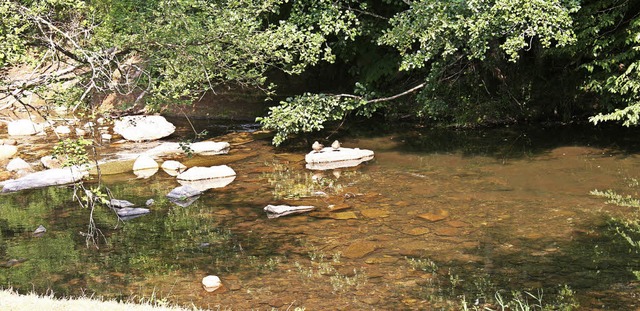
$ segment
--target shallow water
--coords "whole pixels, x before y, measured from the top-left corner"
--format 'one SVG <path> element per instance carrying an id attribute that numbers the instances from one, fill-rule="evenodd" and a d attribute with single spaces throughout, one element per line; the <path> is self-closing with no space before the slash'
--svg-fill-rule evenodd
<path id="1" fill-rule="evenodd" d="M 640 257 L 613 233 L 611 217 L 637 216 L 636 209 L 604 204 L 604 200 L 588 194 L 593 189 L 613 189 L 621 193 L 634 194 L 628 183 L 639 176 L 638 135 L 634 131 L 571 128 L 466 131 L 410 129 L 384 134 L 344 134 L 343 146 L 375 150 L 375 159 L 356 168 L 318 172 L 304 170 L 304 149 L 273 149 L 268 140 L 246 132 L 226 135 L 233 145 L 230 155 L 181 159 L 187 166 L 227 164 L 238 173 L 236 180 L 226 188 L 209 190 L 189 207 L 177 207 L 163 197 L 179 183 L 161 171 L 149 179 L 136 179 L 132 173 L 104 177 L 114 197 L 142 205 L 149 197 L 155 200 L 151 214 L 120 223 L 107 208 L 98 209 L 94 217 L 101 233 L 96 247 L 87 247 L 85 236 L 90 211 L 79 208 L 72 198 L 73 188 L 50 188 L 0 196 L 0 264 L 16 258 L 26 261 L 0 269 L 0 286 L 12 286 L 22 291 L 54 292 L 60 295 L 94 294 L 108 298 L 149 298 L 212 309 L 257 310 L 305 308 L 309 310 L 399 310 L 460 309 L 462 300 L 480 304 L 492 301 L 497 290 L 506 296 L 512 291 L 544 292 L 545 302 L 551 302 L 562 285 L 572 289 L 581 309 L 626 310 L 638 308 L 639 287 L 631 270 L 640 270 Z M 269 220 L 261 209 L 268 204 L 315 205 L 317 211 Z M 225 287 L 211 294 L 201 289 L 201 278 L 210 274 L 219 275 Z M 41 224 L 47 228 L 46 234 L 38 239 L 30 234 Z M 204 122 L 198 128 L 210 128 L 211 136 L 223 133 Z"/>

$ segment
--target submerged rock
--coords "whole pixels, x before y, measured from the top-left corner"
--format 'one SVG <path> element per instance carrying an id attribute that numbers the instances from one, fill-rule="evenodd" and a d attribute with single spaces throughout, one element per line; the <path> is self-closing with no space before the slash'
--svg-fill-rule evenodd
<path id="1" fill-rule="evenodd" d="M 175 126 L 169 122 L 162 116 L 126 116 L 116 121 L 113 130 L 127 140 L 134 141 L 142 141 L 155 140 L 169 136 L 175 131 Z"/>
<path id="2" fill-rule="evenodd" d="M 119 217 L 124 220 L 135 218 L 146 214 L 150 213 L 150 209 L 145 208 L 126 207 L 124 208 L 114 209 Z"/>
<path id="3" fill-rule="evenodd" d="M 184 144 L 173 142 L 166 142 L 146 151 L 145 154 L 154 157 L 176 155 L 184 154 L 188 152 L 197 155 L 201 155 L 205 156 L 210 155 L 214 155 L 227 154 L 230 149 L 230 144 L 227 142 L 222 142 L 205 141 L 188 144 Z"/>
<path id="4" fill-rule="evenodd" d="M 177 199 L 182 200 L 191 197 L 197 196 L 203 193 L 199 190 L 194 188 L 187 185 L 188 186 L 182 186 L 175 188 L 169 192 L 166 196 L 171 199 Z"/>
<path id="5" fill-rule="evenodd" d="M 66 167 L 68 168 L 50 169 L 33 173 L 17 179 L 4 182 L 4 186 L 1 192 L 11 192 L 29 189 L 74 183 L 80 181 L 88 175 L 87 171 L 74 167 Z"/>
<path id="6" fill-rule="evenodd" d="M 110 202 L 110 206 L 113 208 L 121 208 L 132 207 L 136 205 L 126 200 L 111 199 Z"/>
<path id="7" fill-rule="evenodd" d="M 47 230 L 46 229 L 43 225 L 39 225 L 38 228 L 31 234 L 35 237 L 40 237 L 45 234 Z"/>
<path id="8" fill-rule="evenodd" d="M 307 212 L 316 208 L 313 206 L 299 206 L 277 205 L 268 205 L 263 209 L 267 214 L 267 218 L 271 219 L 292 214 L 297 214 Z"/>
<path id="9" fill-rule="evenodd" d="M 355 148 L 341 148 L 335 149 L 331 147 L 327 147 L 317 150 L 319 151 L 312 151 L 305 156 L 306 166 L 307 169 L 316 170 L 324 170 L 356 166 L 362 163 L 374 159 L 374 152 L 370 150 Z"/>

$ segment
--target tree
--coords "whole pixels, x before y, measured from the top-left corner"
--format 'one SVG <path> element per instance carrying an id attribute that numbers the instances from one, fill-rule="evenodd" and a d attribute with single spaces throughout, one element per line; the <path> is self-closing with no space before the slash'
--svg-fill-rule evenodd
<path id="1" fill-rule="evenodd" d="M 378 34 L 371 35 L 378 45 L 394 48 L 399 55 L 397 69 L 418 76 L 413 85 L 397 94 L 402 95 L 421 90 L 418 100 L 423 102 L 422 111 L 435 115 L 438 109 L 455 109 L 456 105 L 447 97 L 452 87 L 460 87 L 461 83 L 469 88 L 478 86 L 484 72 L 495 69 L 485 65 L 502 59 L 514 63 L 520 59 L 521 54 L 538 46 L 545 49 L 570 45 L 575 41 L 571 14 L 576 13 L 579 8 L 578 1 L 475 0 L 471 1 L 449 0 L 406 1 L 406 6 L 390 18 Z M 325 122 L 339 120 L 351 113 L 367 115 L 384 106 L 381 102 L 398 98 L 395 96 L 379 97 L 358 83 L 355 95 L 332 95 L 305 94 L 281 102 L 280 106 L 272 107 L 268 116 L 259 120 L 266 127 L 278 131 L 273 142 L 279 144 L 295 133 L 322 129 Z M 443 108 L 435 107 L 442 102 Z M 459 97 L 464 103 L 464 94 Z"/>
<path id="2" fill-rule="evenodd" d="M 27 63 L 33 66 L 35 74 L 23 81 L 3 81 L 0 92 L 19 101 L 27 92 L 34 92 L 51 102 L 61 94 L 51 92 L 53 85 L 73 81 L 75 87 L 65 90 L 64 101 L 76 107 L 88 103 L 91 96 L 112 92 L 137 95 L 133 104 L 143 100 L 148 107 L 191 101 L 206 92 L 213 92 L 222 85 L 235 84 L 259 88 L 270 94 L 271 90 L 266 80 L 266 72 L 276 69 L 292 74 L 298 73 L 321 60 L 332 61 L 332 51 L 325 43 L 328 36 L 354 36 L 357 21 L 350 12 L 341 10 L 330 1 L 296 1 L 290 4 L 285 0 L 225 0 L 215 1 L 193 0 L 131 0 L 121 1 L 47 0 L 25 1 L 11 0 L 0 5 L 0 18 L 4 21 L 0 32 L 1 46 L 0 63 L 4 68 Z"/>

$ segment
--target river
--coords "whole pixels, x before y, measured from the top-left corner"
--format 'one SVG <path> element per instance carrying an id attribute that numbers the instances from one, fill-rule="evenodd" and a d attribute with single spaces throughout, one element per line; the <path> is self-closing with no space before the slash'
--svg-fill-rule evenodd
<path id="1" fill-rule="evenodd" d="M 628 310 L 640 308 L 638 283 L 632 271 L 640 270 L 640 254 L 630 251 L 627 242 L 614 232 L 621 218 L 638 217 L 638 209 L 607 204 L 603 198 L 590 195 L 590 191 L 612 189 L 623 194 L 637 194 L 640 138 L 634 129 L 608 129 L 580 126 L 462 130 L 405 127 L 392 130 L 345 131 L 338 134 L 343 146 L 374 150 L 375 159 L 354 168 L 320 172 L 305 169 L 304 154 L 310 150 L 306 142 L 276 150 L 263 134 L 255 134 L 252 127 L 218 127 L 208 120 L 194 123 L 198 130 L 208 129 L 212 138 L 232 142 L 229 155 L 179 159 L 188 166 L 227 164 L 237 172 L 237 178 L 227 187 L 208 190 L 189 207 L 177 207 L 164 196 L 179 183 L 162 171 L 147 179 L 137 179 L 132 173 L 104 176 L 103 182 L 115 197 L 143 205 L 150 197 L 156 201 L 148 215 L 122 222 L 107 208 L 97 208 L 94 218 L 100 231 L 96 245 L 85 245 L 89 211 L 79 207 L 73 198 L 73 187 L 47 188 L 0 196 L 0 264 L 13 259 L 26 260 L 0 269 L 0 286 L 11 286 L 20 291 L 53 292 L 61 296 L 82 294 L 121 299 L 148 299 L 217 310 L 292 310 L 297 307 L 309 310 L 460 310 L 465 301 L 471 307 L 496 307 L 496 292 L 508 301 L 515 290 L 533 306 L 541 296 L 543 304 L 579 303 L 579 309 Z M 268 220 L 262 208 L 268 204 L 313 205 L 316 211 Z M 219 275 L 224 286 L 211 294 L 203 290 L 200 281 L 206 275 Z M 30 234 L 41 224 L 48 230 L 41 238 Z M 185 130 L 169 140 L 177 141 L 190 134 Z M 96 180 L 85 182 L 94 187 Z"/>

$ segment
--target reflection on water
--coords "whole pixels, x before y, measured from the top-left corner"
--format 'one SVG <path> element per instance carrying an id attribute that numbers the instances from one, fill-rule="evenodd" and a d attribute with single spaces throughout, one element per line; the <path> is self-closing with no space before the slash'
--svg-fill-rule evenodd
<path id="1" fill-rule="evenodd" d="M 304 150 L 275 151 L 266 140 L 251 140 L 247 134 L 226 136 L 240 140 L 227 156 L 188 159 L 195 164 L 225 159 L 238 175 L 227 187 L 208 190 L 189 206 L 181 208 L 164 197 L 178 182 L 162 170 L 147 179 L 138 179 L 131 173 L 116 175 L 105 179 L 115 197 L 141 205 L 151 197 L 156 201 L 150 214 L 121 223 L 109 209 L 100 209 L 94 217 L 103 234 L 97 248 L 86 248 L 82 232 L 86 231 L 89 212 L 76 207 L 70 188 L 50 188 L 1 196 L 0 209 L 0 265 L 14 259 L 23 261 L 0 267 L 0 285 L 41 292 L 51 289 L 59 295 L 91 293 L 107 297 L 167 297 L 170 301 L 207 308 L 260 309 L 304 307 L 308 310 L 347 309 L 459 309 L 462 298 L 473 303 L 492 299 L 496 291 L 543 289 L 550 298 L 567 284 L 583 309 L 637 309 L 638 288 L 631 270 L 639 270 L 640 258 L 612 233 L 608 220 L 613 216 L 633 215 L 634 209 L 606 205 L 588 194 L 593 189 L 625 190 L 624 178 L 638 177 L 637 140 L 631 140 L 630 133 L 614 134 L 591 129 L 553 131 L 508 129 L 470 132 L 423 130 L 409 130 L 394 134 L 340 138 L 344 146 L 375 150 L 375 159 L 358 167 L 317 173 L 304 169 Z M 269 220 L 262 209 L 268 204 L 315 205 L 316 211 Z M 221 277 L 224 287 L 211 294 L 201 289 L 201 278 L 212 273 Z M 40 239 L 30 234 L 41 224 L 48 230 Z"/>

